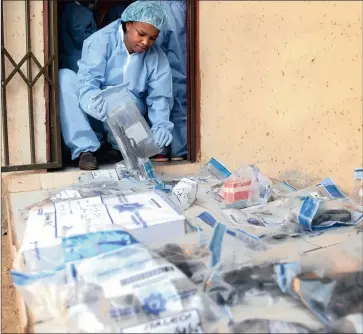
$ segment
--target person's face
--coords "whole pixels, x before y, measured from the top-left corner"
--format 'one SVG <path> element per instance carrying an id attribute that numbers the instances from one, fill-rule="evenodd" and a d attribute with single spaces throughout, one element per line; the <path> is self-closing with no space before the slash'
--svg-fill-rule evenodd
<path id="1" fill-rule="evenodd" d="M 152 25 L 146 23 L 140 22 L 126 22 L 126 45 L 130 53 L 141 53 L 146 51 L 153 46 L 159 34 L 159 30 Z"/>

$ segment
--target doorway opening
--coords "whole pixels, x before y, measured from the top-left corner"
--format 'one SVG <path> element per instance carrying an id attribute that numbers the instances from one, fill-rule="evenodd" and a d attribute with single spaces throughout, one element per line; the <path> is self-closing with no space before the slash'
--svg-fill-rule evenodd
<path id="1" fill-rule="evenodd" d="M 179 86 L 178 92 L 174 89 L 174 107 L 171 111 L 170 121 L 174 123 L 173 141 L 166 153 L 171 159 L 167 163 L 196 162 L 199 158 L 199 123 L 197 51 L 197 21 L 197 9 L 196 0 L 174 1 L 156 1 L 162 5 L 167 14 L 172 29 L 177 29 L 176 36 L 179 48 L 179 54 L 184 58 L 184 65 L 179 60 L 177 65 L 167 53 L 175 54 L 173 41 L 167 42 L 162 39 L 159 44 L 168 57 L 172 72 L 174 87 Z M 71 66 L 62 60 L 62 55 L 70 44 L 68 35 L 76 35 L 80 33 L 79 29 L 84 20 L 85 28 L 92 31 L 89 35 L 113 23 L 120 18 L 126 7 L 135 1 L 126 0 L 110 1 L 106 0 L 80 1 L 66 1 L 58 2 L 58 34 L 59 70 Z M 62 135 L 62 168 L 78 166 L 78 160 L 71 160 L 71 153 L 64 143 Z M 91 13 L 94 26 L 90 30 L 85 16 Z M 183 69 L 184 78 L 180 79 L 180 69 Z M 184 160 L 171 158 L 176 156 L 181 156 Z M 175 81 L 179 75 L 179 80 L 176 86 Z M 82 51 L 77 51 L 79 58 Z M 71 20 L 75 21 L 73 26 Z"/>

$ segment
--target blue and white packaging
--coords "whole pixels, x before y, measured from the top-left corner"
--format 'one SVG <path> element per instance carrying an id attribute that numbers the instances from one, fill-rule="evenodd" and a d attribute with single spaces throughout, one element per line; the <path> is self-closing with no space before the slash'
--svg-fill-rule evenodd
<path id="1" fill-rule="evenodd" d="M 239 241 L 241 246 L 244 246 L 250 249 L 262 251 L 265 250 L 264 246 L 258 237 L 252 234 L 251 234 L 240 228 L 229 228 L 224 224 L 216 220 L 209 212 L 204 212 L 198 216 L 198 220 L 199 219 L 213 229 L 212 238 L 210 244 L 210 248 L 215 257 L 219 259 L 223 241 L 223 238 L 225 234 L 230 236 L 234 238 Z M 216 260 L 214 264 L 217 264 Z"/>
<path id="2" fill-rule="evenodd" d="M 214 184 L 212 184 L 209 192 L 214 201 L 213 205 L 217 205 L 223 209 L 239 209 L 262 204 L 267 203 L 271 196 L 272 192 L 272 182 L 265 176 L 261 172 L 257 166 L 253 165 L 243 165 L 221 182 Z M 240 185 L 236 187 L 236 184 L 245 184 L 242 186 Z M 238 193 L 240 197 L 235 198 Z"/>
<path id="3" fill-rule="evenodd" d="M 210 268 L 221 265 L 225 268 L 235 268 L 242 264 L 251 260 L 252 254 L 256 248 L 256 243 L 260 244 L 259 240 L 250 235 L 236 229 L 230 228 L 221 215 L 216 212 L 209 212 L 204 208 L 195 205 L 189 209 L 184 213 L 186 217 L 187 225 L 189 232 L 184 236 L 180 238 L 170 238 L 169 243 L 178 245 L 183 249 L 187 249 L 187 253 L 193 254 L 193 250 L 199 250 L 208 251 L 209 255 L 203 258 L 204 268 Z M 199 258 L 197 262 L 202 262 Z"/>
<path id="4" fill-rule="evenodd" d="M 54 241 L 47 244 L 45 242 L 41 243 L 36 242 L 27 249 L 23 248 L 18 252 L 15 269 L 28 273 L 51 270 L 70 262 L 79 261 L 89 257 L 96 256 L 102 253 L 108 252 L 123 246 L 135 243 L 134 237 L 129 233 L 116 226 L 110 226 L 109 230 L 94 232 L 59 238 Z"/>
<path id="5" fill-rule="evenodd" d="M 119 193 L 115 195 L 88 197 L 54 202 L 48 202 L 33 208 L 29 212 L 21 251 L 50 246 L 57 243 L 58 238 L 108 229 L 118 227 L 132 232 L 135 237 L 146 243 L 167 240 L 169 235 L 181 236 L 185 234 L 184 217 L 175 211 L 173 207 L 154 191 L 135 193 Z"/>
<path id="6" fill-rule="evenodd" d="M 306 197 L 301 206 L 299 212 L 298 217 L 298 221 L 299 225 L 303 227 L 304 230 L 311 231 L 313 230 L 312 223 L 313 219 L 318 211 L 319 205 L 321 201 L 319 198 L 307 197 Z"/>
<path id="7" fill-rule="evenodd" d="M 336 184 L 331 178 L 326 178 L 322 180 L 322 181 L 315 185 L 310 186 L 306 188 L 300 189 L 294 192 L 294 191 L 284 193 L 280 193 L 279 197 L 304 197 L 308 196 L 325 200 L 332 200 L 339 199 L 343 200 L 347 198 L 343 192 Z"/>
<path id="8" fill-rule="evenodd" d="M 228 227 L 244 231 L 247 234 L 251 235 L 263 245 L 263 249 L 268 249 L 272 246 L 280 245 L 288 240 L 293 242 L 292 238 L 301 237 L 303 232 L 297 221 L 298 212 L 302 202 L 301 198 L 280 198 L 280 199 L 261 205 L 240 210 L 232 209 L 221 210 L 222 214 L 227 222 Z M 295 249 L 296 250 L 304 245 L 303 243 L 297 243 Z"/>
<path id="9" fill-rule="evenodd" d="M 135 240 L 126 245 L 119 245 L 117 249 L 78 261 L 67 263 L 53 271 L 45 271 L 30 275 L 23 274 L 18 272 L 12 272 L 14 283 L 24 297 L 28 307 L 39 315 L 46 307 L 51 311 L 49 315 L 55 317 L 62 316 L 66 321 L 71 332 L 88 332 L 109 333 L 113 332 L 128 333 L 146 332 L 151 333 L 167 333 L 172 332 L 195 333 L 211 332 L 216 333 L 228 333 L 227 321 L 220 313 L 218 308 L 210 298 L 200 293 L 195 285 L 190 281 L 172 264 L 164 260 Z M 97 247 L 90 243 L 89 247 Z"/>
<path id="10" fill-rule="evenodd" d="M 264 239 L 271 237 L 275 234 L 282 233 L 295 237 L 301 235 L 312 235 L 316 232 L 335 227 L 350 226 L 357 225 L 362 219 L 362 213 L 350 206 L 349 203 L 340 199 L 332 200 L 326 200 L 320 197 L 302 197 L 298 196 L 294 197 L 281 198 L 263 205 L 248 208 L 240 210 L 232 209 L 221 210 L 224 217 L 228 222 L 228 227 L 243 229 L 255 236 Z"/>
<path id="11" fill-rule="evenodd" d="M 360 211 L 363 212 L 363 168 L 356 168 L 354 171 L 354 183 L 352 193 L 352 199 L 357 206 Z"/>
<path id="12" fill-rule="evenodd" d="M 251 260 L 254 255 L 255 251 L 260 251 L 265 250 L 265 247 L 259 238 L 249 233 L 242 229 L 232 227 L 224 220 L 222 216 L 214 212 L 212 214 L 201 207 L 195 218 L 191 219 L 188 213 L 188 221 L 199 231 L 192 234 L 199 234 L 211 253 L 211 259 L 208 267 L 222 266 L 224 271 L 235 268 Z"/>
<path id="13" fill-rule="evenodd" d="M 363 178 L 363 168 L 355 168 L 354 170 L 354 174 L 353 178 L 356 180 L 362 180 Z"/>
<path id="14" fill-rule="evenodd" d="M 240 210 L 230 209 L 222 210 L 222 213 L 227 220 L 236 227 L 248 227 L 257 230 L 267 228 L 273 228 L 287 232 L 298 232 L 297 229 L 296 223 L 292 223 L 297 219 L 298 210 L 302 202 L 301 198 L 282 198 L 265 204 L 251 207 Z"/>
<path id="15" fill-rule="evenodd" d="M 283 181 L 272 185 L 272 194 L 274 199 L 275 199 L 279 198 L 281 194 L 296 192 L 298 189 L 291 184 L 285 181 Z"/>
<path id="16" fill-rule="evenodd" d="M 153 138 L 152 132 L 144 117 L 140 114 L 140 105 L 136 105 L 132 95 L 124 86 L 117 92 L 108 95 L 107 103 L 110 98 L 112 101 L 112 106 L 108 112 L 107 124 L 111 130 L 119 148 L 124 158 L 124 162 L 127 169 L 131 175 L 139 180 L 145 178 L 145 162 L 148 158 L 161 152 L 161 148 L 156 144 Z M 109 91 L 101 91 L 104 96 Z"/>
<path id="17" fill-rule="evenodd" d="M 110 169 L 102 169 L 83 173 L 79 176 L 78 181 L 81 183 L 85 183 L 92 182 L 95 180 L 97 181 L 101 180 L 114 181 L 116 182 L 124 178 L 124 176 L 120 170 L 116 168 L 112 168 Z"/>
<path id="18" fill-rule="evenodd" d="M 216 159 L 212 157 L 205 166 L 202 167 L 200 171 L 196 176 L 200 182 L 209 180 L 222 181 L 229 177 L 232 174 L 230 170 L 220 162 Z"/>
<path id="19" fill-rule="evenodd" d="M 111 231 L 103 231 L 68 237 L 58 239 L 57 244 L 53 244 L 48 247 L 36 248 L 29 250 L 23 251 L 22 255 L 24 262 L 19 268 L 14 268 L 11 272 L 14 284 L 20 292 L 25 294 L 23 296 L 27 305 L 31 305 L 32 315 L 38 322 L 45 321 L 61 317 L 68 305 L 69 296 L 73 294 L 68 290 L 74 286 L 73 278 L 74 274 L 73 265 L 86 259 L 117 250 L 123 247 L 129 247 L 129 250 L 133 245 L 140 244 L 130 233 L 120 230 L 113 230 Z M 73 266 L 68 266 L 71 262 Z"/>
<path id="20" fill-rule="evenodd" d="M 325 190 L 329 195 L 331 200 L 340 199 L 345 199 L 346 197 L 346 196 L 339 188 L 334 182 L 331 178 L 326 178 L 320 182 L 320 184 Z"/>
<path id="21" fill-rule="evenodd" d="M 185 235 L 185 217 L 177 212 L 172 206 L 154 191 L 147 192 L 131 194 L 122 199 L 114 197 L 111 197 L 103 201 L 106 206 L 111 219 L 113 223 L 121 226 L 132 233 L 139 241 L 146 244 L 163 240 L 167 241 L 171 233 L 176 237 Z M 140 207 L 134 210 L 129 210 L 125 209 L 125 204 L 139 205 Z"/>
<path id="22" fill-rule="evenodd" d="M 96 172 L 100 172 L 100 174 L 96 174 L 89 172 L 88 175 L 92 178 L 89 182 L 76 184 L 59 189 L 49 191 L 50 196 L 47 202 L 56 202 L 91 197 L 104 196 L 111 195 L 128 194 L 136 192 L 148 191 L 152 188 L 150 182 L 146 181 L 142 182 L 138 182 L 134 179 L 130 177 L 121 178 L 120 180 L 113 180 L 110 178 L 114 176 L 115 169 L 109 169 L 107 170 L 94 171 Z M 37 206 L 35 203 L 32 207 Z M 95 175 L 94 180 L 92 175 Z"/>
<path id="23" fill-rule="evenodd" d="M 363 213 L 356 210 L 350 206 L 348 202 L 342 201 L 340 199 L 329 201 L 319 200 L 321 199 L 307 197 L 304 201 L 300 209 L 298 219 L 299 224 L 306 230 L 311 232 L 325 230 L 333 228 L 348 226 L 354 226 L 361 222 L 363 217 Z"/>

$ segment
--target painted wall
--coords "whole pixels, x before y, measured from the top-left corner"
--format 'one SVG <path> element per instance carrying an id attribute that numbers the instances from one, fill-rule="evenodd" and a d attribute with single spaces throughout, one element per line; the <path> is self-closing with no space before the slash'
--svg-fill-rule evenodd
<path id="1" fill-rule="evenodd" d="M 362 165 L 362 2 L 348 1 L 325 2 L 317 1 L 200 1 L 200 36 L 201 106 L 201 153 L 203 162 L 213 156 L 218 158 L 234 169 L 244 162 L 256 163 L 267 175 L 274 177 L 297 169 L 315 180 L 329 175 L 346 189 L 351 184 L 353 169 Z"/>
<path id="2" fill-rule="evenodd" d="M 30 142 L 29 127 L 28 104 L 28 89 L 26 84 L 19 74 L 15 74 L 7 86 L 6 90 L 9 139 L 10 164 L 13 165 L 30 163 Z M 25 1 L 4 1 L 4 41 L 5 47 L 16 63 L 19 63 L 26 53 Z M 42 76 L 36 83 L 33 88 L 36 159 L 38 163 L 46 162 L 46 117 L 44 91 L 44 80 Z M 30 15 L 31 49 L 34 55 L 41 64 L 44 65 L 44 44 L 43 21 L 43 1 L 30 1 Z M 14 67 L 6 57 L 5 59 L 5 71 L 6 77 L 10 74 Z M 34 78 L 40 70 L 32 60 L 32 77 Z M 22 72 L 27 76 L 27 63 L 25 62 L 21 68 Z"/>

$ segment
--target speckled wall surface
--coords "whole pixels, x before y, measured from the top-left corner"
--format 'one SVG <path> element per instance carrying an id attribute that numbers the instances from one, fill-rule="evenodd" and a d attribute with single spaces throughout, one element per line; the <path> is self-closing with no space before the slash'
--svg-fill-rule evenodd
<path id="1" fill-rule="evenodd" d="M 212 156 L 219 158 L 231 168 L 235 168 L 244 162 L 257 163 L 266 174 L 273 177 L 290 170 L 298 170 L 316 179 L 329 175 L 346 189 L 350 187 L 354 167 L 362 166 L 362 2 L 338 1 L 334 2 L 270 1 L 257 2 L 247 1 L 200 1 L 200 39 L 202 160 L 206 161 Z"/>

